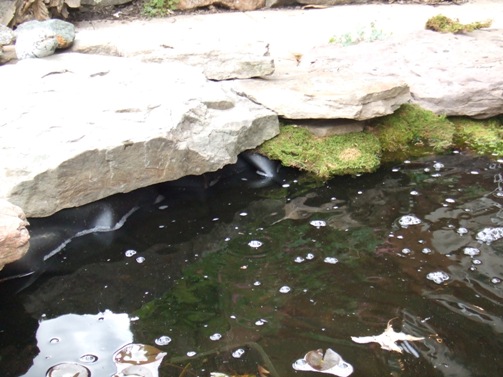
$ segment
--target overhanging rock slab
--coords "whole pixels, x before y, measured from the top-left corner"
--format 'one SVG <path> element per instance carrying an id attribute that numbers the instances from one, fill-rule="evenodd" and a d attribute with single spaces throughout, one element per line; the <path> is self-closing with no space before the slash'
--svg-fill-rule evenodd
<path id="1" fill-rule="evenodd" d="M 183 176 L 218 170 L 227 164 L 235 162 L 239 153 L 257 146 L 279 132 L 278 118 L 273 112 L 225 89 L 218 83 L 208 81 L 198 69 L 177 63 L 143 63 L 132 59 L 67 53 L 40 60 L 30 59 L 0 69 L 0 81 L 11 92 L 0 103 L 1 122 L 0 127 L 0 196 L 23 208 L 28 217 L 48 216 L 64 208 L 79 206 L 116 193 L 126 192 L 153 184 L 177 179 Z"/>
<path id="2" fill-rule="evenodd" d="M 308 72 L 280 76 L 276 75 L 268 78 L 233 81 L 230 85 L 237 93 L 265 106 L 283 117 L 291 119 L 335 119 L 342 118 L 347 119 L 364 120 L 391 114 L 403 104 L 410 100 L 409 88 L 405 82 L 396 78 L 380 78 L 365 74 L 340 74 L 336 72 L 321 71 L 316 73 Z"/>

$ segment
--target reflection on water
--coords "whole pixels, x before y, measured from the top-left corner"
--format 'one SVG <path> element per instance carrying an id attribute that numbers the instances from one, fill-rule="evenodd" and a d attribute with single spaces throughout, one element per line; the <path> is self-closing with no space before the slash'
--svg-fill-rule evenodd
<path id="1" fill-rule="evenodd" d="M 69 315 L 84 315 L 108 310 L 136 319 L 129 325 L 129 338 L 103 352 L 80 337 L 77 341 L 78 325 L 67 330 L 79 347 L 75 355 L 47 361 L 53 365 L 63 362 L 84 363 L 78 358 L 87 355 L 98 356 L 97 362 L 82 364 L 93 373 L 93 366 L 105 359 L 112 363 L 111 355 L 127 343 L 151 345 L 166 353 L 159 370 L 160 377 L 217 375 L 308 376 L 311 372 L 291 368 L 310 350 L 331 350 L 354 368 L 352 376 L 497 376 L 503 368 L 503 284 L 503 213 L 502 162 L 458 154 L 408 162 L 359 177 L 340 177 L 321 184 L 298 172 L 280 171 L 281 180 L 265 188 L 234 181 L 220 183 L 208 189 L 159 185 L 154 196 L 163 199 L 146 203 L 130 215 L 122 227 L 109 234 L 92 234 L 80 236 L 43 264 L 43 274 L 33 284 L 16 294 L 16 280 L 6 281 L 1 287 L 2 306 L 0 342 L 1 366 L 5 376 L 21 376 L 36 367 L 45 351 L 35 341 L 36 322 L 49 323 Z M 357 344 L 350 337 L 371 337 L 381 333 L 391 319 L 394 331 L 425 340 L 396 342 L 403 352 L 383 349 L 376 343 Z"/>

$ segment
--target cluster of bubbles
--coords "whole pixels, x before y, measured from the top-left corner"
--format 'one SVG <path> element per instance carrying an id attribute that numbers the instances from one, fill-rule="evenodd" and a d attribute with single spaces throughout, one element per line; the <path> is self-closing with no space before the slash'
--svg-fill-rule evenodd
<path id="1" fill-rule="evenodd" d="M 310 220 L 310 225 L 311 225 L 319 229 L 319 228 L 327 226 L 326 221 L 322 220 L 312 220 L 311 222 Z"/>
<path id="2" fill-rule="evenodd" d="M 399 224 L 401 228 L 405 229 L 412 225 L 417 225 L 421 223 L 421 220 L 417 217 L 415 215 L 409 214 L 410 215 L 405 215 L 401 217 L 398 221 Z"/>
<path id="3" fill-rule="evenodd" d="M 441 284 L 448 280 L 449 280 L 449 275 L 446 273 L 442 271 L 434 271 L 436 272 L 432 272 L 428 273 L 426 277 L 427 279 L 432 281 L 437 284 Z"/>

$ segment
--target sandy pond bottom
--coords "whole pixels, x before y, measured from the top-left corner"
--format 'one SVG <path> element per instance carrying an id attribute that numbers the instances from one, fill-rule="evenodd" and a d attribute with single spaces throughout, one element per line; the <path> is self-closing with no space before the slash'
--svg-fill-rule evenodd
<path id="1" fill-rule="evenodd" d="M 301 173 L 282 169 L 276 182 L 262 182 L 259 176 L 243 181 L 237 176 L 205 189 L 192 185 L 167 184 L 155 187 L 152 201 L 137 207 L 127 195 L 123 200 L 133 209 L 122 226 L 107 232 L 84 232 L 70 239 L 59 252 L 37 264 L 35 275 L 1 283 L 0 360 L 2 376 L 61 376 L 53 366 L 63 363 L 77 363 L 93 376 L 112 376 L 118 369 L 118 358 L 160 352 L 167 353 L 148 373 L 165 377 L 218 376 L 217 372 L 233 376 L 310 376 L 313 372 L 295 371 L 292 365 L 310 351 L 332 349 L 354 368 L 351 376 L 499 376 L 503 366 L 503 201 L 503 161 L 455 153 L 381 168 L 377 173 L 358 177 L 340 177 L 321 184 Z M 389 323 L 394 330 L 424 340 L 396 341 L 397 350 L 386 350 L 376 342 L 358 343 L 351 338 L 381 335 Z M 32 229 L 48 227 L 47 220 L 32 221 Z M 129 355 L 119 353 L 121 348 L 129 345 Z"/>

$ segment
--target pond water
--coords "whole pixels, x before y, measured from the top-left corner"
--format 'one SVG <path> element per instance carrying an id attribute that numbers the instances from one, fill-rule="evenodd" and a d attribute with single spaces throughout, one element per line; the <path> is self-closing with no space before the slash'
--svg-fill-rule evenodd
<path id="1" fill-rule="evenodd" d="M 157 363 L 154 368 L 133 374 L 167 377 L 220 376 L 217 372 L 233 376 L 311 376 L 314 372 L 294 370 L 293 365 L 311 351 L 331 349 L 353 368 L 352 376 L 500 376 L 503 366 L 503 161 L 456 153 L 384 167 L 376 173 L 354 177 L 339 177 L 322 184 L 297 171 L 281 169 L 276 181 L 267 185 L 241 180 L 239 175 L 211 186 L 164 184 L 151 189 L 139 206 L 129 195 L 120 199 L 132 209 L 112 231 L 84 232 L 68 239 L 58 252 L 34 263 L 30 276 L 4 281 L 0 284 L 0 368 L 2 376 L 112 376 L 116 370 L 119 358 L 159 351 L 167 354 L 148 359 Z M 393 351 L 375 342 L 356 343 L 352 338 L 381 335 L 389 324 L 398 333 L 423 339 L 399 338 Z M 72 363 L 78 372 L 57 372 L 60 363 Z M 46 227 L 48 220 L 32 220 L 32 231 Z M 316 353 L 309 353 L 315 369 L 325 369 L 321 361 L 312 360 Z M 120 349 L 129 344 L 129 355 Z"/>

